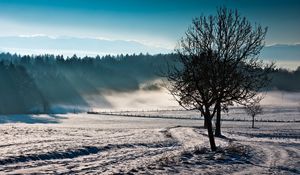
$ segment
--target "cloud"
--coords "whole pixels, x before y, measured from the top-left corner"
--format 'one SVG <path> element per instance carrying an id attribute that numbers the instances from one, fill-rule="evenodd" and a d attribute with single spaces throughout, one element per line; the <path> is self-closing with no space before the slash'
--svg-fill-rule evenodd
<path id="1" fill-rule="evenodd" d="M 264 47 L 261 53 L 261 58 L 269 60 L 280 61 L 300 61 L 300 44 L 273 44 L 275 45 L 271 45 Z"/>
<path id="2" fill-rule="evenodd" d="M 51 36 L 43 34 L 32 34 L 30 35 L 19 35 L 17 36 L 23 38 L 27 38 L 42 37 L 46 37 L 51 39 L 55 39 L 58 37 L 52 36 Z"/>
<path id="3" fill-rule="evenodd" d="M 82 56 L 91 56 L 109 54 L 115 55 L 118 54 L 148 53 L 152 54 L 165 53 L 169 53 L 173 50 L 167 48 L 150 46 L 142 43 L 138 41 L 126 40 L 113 40 L 105 38 L 92 38 L 76 37 L 60 36 L 62 37 L 49 36 L 42 34 L 35 34 L 33 35 L 28 35 L 12 36 L 0 37 L 0 45 L 1 51 L 8 52 L 16 52 L 19 54 L 62 54 L 68 56 L 75 54 Z"/>

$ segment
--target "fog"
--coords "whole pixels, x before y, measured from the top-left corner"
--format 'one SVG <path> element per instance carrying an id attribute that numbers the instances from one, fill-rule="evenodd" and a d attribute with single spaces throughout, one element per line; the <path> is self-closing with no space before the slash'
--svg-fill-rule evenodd
<path id="1" fill-rule="evenodd" d="M 264 99 L 263 99 L 261 103 L 262 105 L 266 105 L 279 106 L 277 107 L 283 106 L 287 106 L 300 107 L 300 92 L 296 92 L 278 91 L 269 91 L 271 92 L 267 92 Z"/>
<path id="2" fill-rule="evenodd" d="M 133 92 L 127 93 L 107 93 L 103 95 L 110 104 L 112 109 L 125 110 L 149 110 L 164 109 L 168 109 L 179 108 L 178 104 L 169 93 L 165 90 L 153 91 L 138 90 Z"/>
<path id="3" fill-rule="evenodd" d="M 95 111 L 108 111 L 113 110 L 111 111 L 118 110 L 116 111 L 123 110 L 149 110 L 172 109 L 184 109 L 178 105 L 178 104 L 171 94 L 165 89 L 163 89 L 156 91 L 151 91 L 139 90 L 131 92 L 109 92 L 102 95 L 104 96 L 94 96 L 95 101 L 89 101 L 90 107 L 88 110 Z M 273 91 L 272 91 L 262 93 L 265 96 L 261 103 L 263 106 L 267 106 L 288 107 L 286 106 L 295 107 L 300 107 L 300 92 Z M 104 103 L 102 103 L 96 100 L 97 98 L 102 99 L 100 98 L 105 98 L 110 105 L 108 106 Z"/>
<path id="4" fill-rule="evenodd" d="M 178 108 L 177 104 L 172 97 L 163 87 L 160 73 L 166 70 L 169 62 L 177 59 L 177 54 L 142 55 L 127 55 L 95 57 L 87 57 L 81 58 L 76 56 L 68 57 L 50 55 L 28 56 L 22 56 L 3 53 L 0 56 L 0 114 L 51 113 L 81 112 L 91 110 L 125 110 L 142 109 L 146 110 L 151 109 L 163 109 Z M 300 68 L 295 71 L 289 71 L 280 69 L 276 70 L 272 73 L 272 81 L 266 90 L 271 91 L 288 91 L 286 92 L 272 92 L 270 97 L 266 98 L 265 103 L 271 102 L 275 104 L 288 104 L 294 105 L 298 99 L 299 94 L 294 92 L 300 92 Z"/>

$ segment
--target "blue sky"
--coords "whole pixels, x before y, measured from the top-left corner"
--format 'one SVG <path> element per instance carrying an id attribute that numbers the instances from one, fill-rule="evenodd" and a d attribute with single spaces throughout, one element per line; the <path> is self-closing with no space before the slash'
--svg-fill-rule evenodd
<path id="1" fill-rule="evenodd" d="M 202 14 L 205 15 L 214 14 L 218 6 L 224 5 L 230 8 L 235 8 L 239 10 L 241 14 L 245 16 L 253 22 L 256 22 L 269 27 L 269 31 L 266 39 L 267 45 L 278 44 L 293 44 L 300 43 L 300 1 L 296 0 L 215 0 L 126 0 L 19 0 L 0 0 L 0 37 L 15 36 L 38 36 L 61 37 L 90 38 L 96 38 L 112 40 L 124 40 L 136 41 L 151 46 L 156 46 L 168 49 L 173 49 L 179 38 L 183 36 L 192 19 Z"/>
<path id="2" fill-rule="evenodd" d="M 215 12 L 217 6 L 224 5 L 233 8 L 237 8 L 240 12 L 251 20 L 269 27 L 269 32 L 267 38 L 268 44 L 280 43 L 291 44 L 300 43 L 300 1 L 294 0 L 224 0 L 220 1 L 200 0 L 122 0 L 16 0 L 0 0 L 0 20 L 1 24 L 0 35 L 28 35 L 41 34 L 57 36 L 95 37 L 111 39 L 130 40 L 137 40 L 143 42 L 155 43 L 165 42 L 160 45 L 173 45 L 181 37 L 193 18 L 202 14 L 211 14 Z"/>

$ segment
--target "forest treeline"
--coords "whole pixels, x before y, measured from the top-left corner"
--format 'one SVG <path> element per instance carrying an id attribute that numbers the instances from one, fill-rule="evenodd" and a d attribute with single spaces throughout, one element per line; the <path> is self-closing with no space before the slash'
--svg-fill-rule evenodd
<path id="1" fill-rule="evenodd" d="M 29 55 L 22 56 L 14 54 L 4 53 L 0 53 L 0 114 L 21 113 L 49 113 L 52 105 L 82 105 L 89 106 L 84 97 L 86 95 L 101 94 L 103 90 L 120 91 L 132 91 L 140 89 L 140 85 L 147 82 L 159 78 L 161 72 L 166 70 L 170 61 L 178 56 L 175 54 L 165 54 L 151 55 L 147 54 L 129 55 L 85 57 L 80 58 L 75 55 L 71 57 L 67 57 L 50 55 L 28 56 Z M 295 71 L 291 72 L 283 69 L 276 69 L 272 74 L 273 79 L 268 88 L 270 90 L 300 91 L 300 67 Z M 159 89 L 150 85 L 148 90 L 154 90 Z"/>

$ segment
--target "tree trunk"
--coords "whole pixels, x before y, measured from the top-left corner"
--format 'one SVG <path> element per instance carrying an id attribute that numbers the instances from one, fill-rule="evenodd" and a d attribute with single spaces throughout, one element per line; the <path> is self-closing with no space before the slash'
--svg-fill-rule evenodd
<path id="1" fill-rule="evenodd" d="M 252 128 L 254 128 L 254 116 L 252 116 Z"/>
<path id="2" fill-rule="evenodd" d="M 208 134 L 211 148 L 212 151 L 216 151 L 215 139 L 214 137 L 212 125 L 211 119 L 208 118 L 210 117 L 205 117 L 205 122 L 206 120 Z"/>
<path id="3" fill-rule="evenodd" d="M 221 131 L 221 104 L 219 103 L 215 104 L 217 105 L 217 111 L 216 115 L 217 113 L 216 118 L 216 125 L 215 136 L 218 137 L 222 136 Z"/>
<path id="4" fill-rule="evenodd" d="M 204 119 L 204 128 L 207 129 L 207 124 L 208 126 L 206 119 Z"/>
<path id="5" fill-rule="evenodd" d="M 43 97 L 42 98 L 43 112 L 45 114 L 49 114 L 50 112 L 50 106 L 47 100 Z"/>

